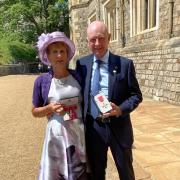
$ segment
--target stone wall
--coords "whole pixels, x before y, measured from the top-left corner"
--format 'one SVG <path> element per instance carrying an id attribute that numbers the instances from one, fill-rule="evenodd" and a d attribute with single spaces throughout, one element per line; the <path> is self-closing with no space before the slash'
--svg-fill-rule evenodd
<path id="1" fill-rule="evenodd" d="M 166 42 L 162 40 L 162 45 L 157 47 L 154 46 L 154 48 L 149 45 L 149 47 L 143 47 L 145 48 L 140 50 L 137 48 L 125 48 L 118 54 L 122 54 L 127 57 L 134 60 L 135 65 L 138 79 L 140 84 L 143 95 L 150 97 L 156 100 L 165 101 L 174 104 L 180 105 L 180 47 L 179 49 L 180 43 L 180 38 L 172 38 L 171 41 Z"/>
<path id="2" fill-rule="evenodd" d="M 138 80 L 140 84 L 143 95 L 150 97 L 156 100 L 168 102 L 173 104 L 180 105 L 180 0 L 159 0 L 159 9 L 158 28 L 152 31 L 148 31 L 131 37 L 130 32 L 130 0 L 124 0 L 124 6 L 121 0 L 116 0 L 116 3 L 119 4 L 117 8 L 118 12 L 117 25 L 118 23 L 118 40 L 114 42 L 110 42 L 110 50 L 115 53 L 129 58 L 134 61 Z M 104 20 L 102 10 L 103 4 L 107 0 L 89 0 L 82 3 L 78 3 L 78 7 L 74 0 L 74 6 L 70 6 L 70 14 L 76 14 L 71 19 L 72 23 L 73 41 L 74 39 L 77 49 L 77 55 L 75 56 L 75 60 L 79 57 L 89 53 L 87 46 L 86 37 L 86 28 L 88 23 L 88 19 L 90 14 L 95 11 L 97 15 L 96 19 Z M 124 35 L 123 33 L 121 29 L 124 29 Z M 172 17 L 171 14 L 171 9 L 172 11 Z M 124 27 L 123 24 L 123 20 L 124 22 Z"/>
<path id="3" fill-rule="evenodd" d="M 88 15 L 87 13 L 88 5 L 89 5 L 88 1 L 86 1 L 75 3 L 75 1 L 71 2 L 71 1 L 68 2 L 74 4 L 73 6 L 70 6 L 70 18 L 71 16 L 70 23 L 70 32 L 71 38 L 75 44 L 76 46 L 76 52 L 74 58 L 74 60 L 75 60 L 83 54 L 83 55 L 88 53 L 88 51 L 86 41 L 86 28 L 88 23 L 87 22 Z M 75 62 L 76 61 L 71 61 L 70 66 L 72 68 L 76 67 L 75 66 Z"/>
<path id="4" fill-rule="evenodd" d="M 37 73 L 38 71 L 38 64 L 36 63 L 32 63 L 34 64 L 19 64 L 5 65 L 1 65 L 0 68 L 0 76 L 10 75 L 15 74 L 22 74 L 33 73 Z"/>

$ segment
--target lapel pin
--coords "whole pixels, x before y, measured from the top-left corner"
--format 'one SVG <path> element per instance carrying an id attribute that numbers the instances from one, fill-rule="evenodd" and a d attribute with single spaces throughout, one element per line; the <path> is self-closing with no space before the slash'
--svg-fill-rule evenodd
<path id="1" fill-rule="evenodd" d="M 113 71 L 114 75 L 118 72 L 114 69 Z"/>
<path id="2" fill-rule="evenodd" d="M 114 75 L 117 74 L 118 67 L 116 65 L 113 71 Z"/>

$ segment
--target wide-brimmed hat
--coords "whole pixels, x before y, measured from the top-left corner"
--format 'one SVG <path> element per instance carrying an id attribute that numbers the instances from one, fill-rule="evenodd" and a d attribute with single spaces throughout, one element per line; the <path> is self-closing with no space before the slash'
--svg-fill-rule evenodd
<path id="1" fill-rule="evenodd" d="M 57 32 L 47 33 L 48 34 L 42 33 L 38 38 L 37 47 L 38 49 L 39 57 L 43 64 L 50 65 L 51 65 L 50 61 L 48 59 L 46 52 L 46 50 L 48 46 L 49 45 L 54 42 L 62 42 L 66 44 L 68 48 L 68 60 L 69 62 L 74 55 L 75 53 L 75 46 L 73 42 L 68 38 L 67 37 L 63 32 L 55 31 Z"/>

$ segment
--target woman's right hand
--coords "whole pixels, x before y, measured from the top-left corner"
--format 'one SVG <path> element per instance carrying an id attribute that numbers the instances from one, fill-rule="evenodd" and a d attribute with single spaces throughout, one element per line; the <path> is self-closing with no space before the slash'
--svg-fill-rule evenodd
<path id="1" fill-rule="evenodd" d="M 34 117 L 42 117 L 46 116 L 48 118 L 54 113 L 55 113 L 62 116 L 63 115 L 65 114 L 64 107 L 64 105 L 56 102 L 53 102 L 45 106 L 41 107 L 34 107 L 33 105 L 32 109 L 32 113 Z"/>
<path id="2" fill-rule="evenodd" d="M 55 102 L 51 103 L 48 105 L 48 109 L 49 107 L 51 114 L 50 112 L 51 116 L 54 112 L 55 113 L 61 116 L 65 114 L 64 108 L 63 104 Z"/>

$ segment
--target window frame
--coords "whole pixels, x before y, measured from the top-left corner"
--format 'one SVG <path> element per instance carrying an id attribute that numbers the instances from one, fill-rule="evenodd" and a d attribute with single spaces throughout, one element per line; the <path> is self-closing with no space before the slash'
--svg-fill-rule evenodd
<path id="1" fill-rule="evenodd" d="M 150 32 L 158 29 L 159 23 L 159 0 L 154 0 L 155 4 L 151 3 L 154 1 L 150 0 L 130 0 L 130 33 L 131 37 L 148 32 Z M 155 5 L 155 9 L 151 6 Z M 153 27 L 153 23 L 155 24 Z M 147 5 L 146 3 L 147 1 Z M 153 20 L 154 18 L 154 22 Z M 147 21 L 147 25 L 146 23 Z"/>
<path id="2" fill-rule="evenodd" d="M 94 21 L 97 20 L 96 13 L 96 11 L 92 12 L 90 16 L 88 18 L 88 24 L 89 24 Z"/>
<path id="3" fill-rule="evenodd" d="M 118 36 L 117 29 L 118 31 L 117 24 L 118 26 L 117 19 L 117 15 L 116 0 L 106 0 L 108 1 L 104 2 L 103 7 L 103 13 L 104 23 L 107 25 L 108 31 L 111 35 L 110 43 L 111 42 L 113 42 L 118 40 Z"/>

